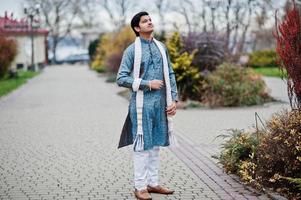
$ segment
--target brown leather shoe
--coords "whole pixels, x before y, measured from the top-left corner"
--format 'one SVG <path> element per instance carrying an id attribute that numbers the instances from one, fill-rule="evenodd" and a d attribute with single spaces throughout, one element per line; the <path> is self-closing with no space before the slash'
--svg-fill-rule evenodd
<path id="1" fill-rule="evenodd" d="M 135 189 L 134 193 L 137 199 L 140 200 L 151 200 L 152 198 L 150 194 L 148 193 L 147 189 L 139 190 Z"/>
<path id="2" fill-rule="evenodd" d="M 154 187 L 150 186 L 147 186 L 147 189 L 149 193 L 153 193 L 166 194 L 173 194 L 174 192 L 174 190 L 168 189 L 163 187 L 159 185 Z"/>

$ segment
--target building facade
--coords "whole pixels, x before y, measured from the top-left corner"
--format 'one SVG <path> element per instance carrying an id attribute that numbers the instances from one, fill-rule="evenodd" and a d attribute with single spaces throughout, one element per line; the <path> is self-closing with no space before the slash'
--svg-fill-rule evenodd
<path id="1" fill-rule="evenodd" d="M 26 70 L 32 67 L 32 53 L 34 57 L 34 65 L 41 68 L 45 66 L 48 62 L 48 57 L 47 53 L 48 51 L 47 46 L 47 42 L 48 30 L 39 28 L 32 28 L 28 20 L 26 19 L 14 19 L 12 13 L 9 17 L 6 11 L 4 17 L 0 17 L 0 33 L 5 35 L 16 40 L 18 47 L 18 53 L 11 67 L 13 68 L 22 69 Z"/>

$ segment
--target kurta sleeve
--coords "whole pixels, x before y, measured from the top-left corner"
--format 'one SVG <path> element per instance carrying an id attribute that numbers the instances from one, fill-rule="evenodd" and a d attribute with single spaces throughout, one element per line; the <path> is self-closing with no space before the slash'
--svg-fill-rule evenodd
<path id="1" fill-rule="evenodd" d="M 134 79 L 132 74 L 134 62 L 134 45 L 131 45 L 124 51 L 122 59 L 118 72 L 117 76 L 116 81 L 118 85 L 119 86 L 128 88 L 132 88 L 134 83 Z M 145 90 L 149 89 L 148 82 L 148 81 L 141 79 L 139 86 L 140 91 L 141 90 Z"/>
<path id="2" fill-rule="evenodd" d="M 175 75 L 172 64 L 170 60 L 170 56 L 169 55 L 168 50 L 164 44 L 164 46 L 165 48 L 168 61 L 169 73 L 169 75 L 171 87 L 172 101 L 174 101 L 178 102 L 178 94 L 176 80 Z"/>

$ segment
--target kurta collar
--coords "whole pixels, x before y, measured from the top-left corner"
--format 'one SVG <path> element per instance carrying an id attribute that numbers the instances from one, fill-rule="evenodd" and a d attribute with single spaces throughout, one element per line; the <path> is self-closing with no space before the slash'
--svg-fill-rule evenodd
<path id="1" fill-rule="evenodd" d="M 153 38 L 152 36 L 151 40 L 143 39 L 145 38 L 140 37 L 141 42 L 147 44 L 149 44 L 153 42 Z"/>

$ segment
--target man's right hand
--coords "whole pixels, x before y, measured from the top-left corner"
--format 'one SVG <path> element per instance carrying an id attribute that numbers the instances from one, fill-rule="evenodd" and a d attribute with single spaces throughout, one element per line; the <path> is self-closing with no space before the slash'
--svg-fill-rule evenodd
<path id="1" fill-rule="evenodd" d="M 162 80 L 158 80 L 154 79 L 156 80 L 152 80 L 148 83 L 150 84 L 150 88 L 155 90 L 160 89 L 163 87 L 163 81 Z"/>

